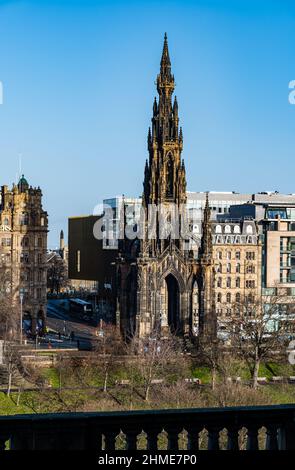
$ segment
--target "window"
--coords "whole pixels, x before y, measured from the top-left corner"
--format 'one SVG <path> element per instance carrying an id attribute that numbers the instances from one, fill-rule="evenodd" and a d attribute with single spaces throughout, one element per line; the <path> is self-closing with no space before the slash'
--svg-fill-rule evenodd
<path id="1" fill-rule="evenodd" d="M 240 232 L 240 227 L 237 225 L 235 225 L 234 228 L 234 232 L 235 234 L 239 234 Z"/>
<path id="2" fill-rule="evenodd" d="M 246 273 L 254 274 L 255 272 L 255 266 L 251 264 L 247 266 L 246 269 Z"/>
<path id="3" fill-rule="evenodd" d="M 29 253 L 21 253 L 20 258 L 20 262 L 23 263 L 29 263 Z"/>
<path id="4" fill-rule="evenodd" d="M 41 248 L 42 246 L 42 238 L 39 237 L 38 240 L 38 247 Z"/>
<path id="5" fill-rule="evenodd" d="M 217 225 L 215 229 L 215 233 L 222 233 L 222 230 L 221 225 Z"/>
<path id="6" fill-rule="evenodd" d="M 231 301 L 231 294 L 229 293 L 226 294 L 226 299 L 227 303 L 230 303 Z"/>
<path id="7" fill-rule="evenodd" d="M 41 253 L 38 253 L 37 260 L 38 263 L 41 264 L 43 259 L 43 258 Z"/>
<path id="8" fill-rule="evenodd" d="M 246 233 L 249 234 L 253 234 L 253 229 L 252 225 L 247 225 L 246 229 Z"/>
<path id="9" fill-rule="evenodd" d="M 226 309 L 226 314 L 227 316 L 231 316 L 231 309 L 229 308 Z"/>
<path id="10" fill-rule="evenodd" d="M 229 263 L 227 263 L 226 273 L 227 271 L 227 273 L 231 273 L 231 264 Z"/>
<path id="11" fill-rule="evenodd" d="M 5 237 L 7 238 L 2 238 L 1 241 L 1 246 L 4 247 L 10 247 L 11 245 L 11 240 L 10 236 L 9 238 Z"/>
<path id="12" fill-rule="evenodd" d="M 231 260 L 231 253 L 229 250 L 227 253 L 227 260 Z"/>
<path id="13" fill-rule="evenodd" d="M 252 289 L 255 288 L 255 281 L 253 280 L 246 280 L 246 288 Z"/>
<path id="14" fill-rule="evenodd" d="M 222 258 L 222 252 L 220 251 L 219 250 L 217 256 L 220 261 Z"/>
<path id="15" fill-rule="evenodd" d="M 216 268 L 216 270 L 218 273 L 222 273 L 222 265 L 223 264 L 219 263 Z"/>
<path id="16" fill-rule="evenodd" d="M 236 268 L 236 273 L 240 273 L 241 271 L 241 267 L 240 263 L 237 263 Z"/>
<path id="17" fill-rule="evenodd" d="M 26 214 L 21 214 L 19 218 L 19 225 L 24 226 L 24 225 L 28 225 L 28 220 L 29 222 L 28 215 Z"/>
<path id="18" fill-rule="evenodd" d="M 29 241 L 28 237 L 23 237 L 21 241 L 21 246 L 24 247 L 28 247 L 29 245 Z"/>
<path id="19" fill-rule="evenodd" d="M 217 280 L 217 287 L 221 288 L 222 286 L 222 279 L 220 276 Z"/>
<path id="20" fill-rule="evenodd" d="M 221 303 L 222 299 L 222 297 L 221 293 L 218 293 L 217 296 L 217 302 L 220 303 Z"/>
<path id="21" fill-rule="evenodd" d="M 237 277 L 236 280 L 236 288 L 240 288 L 240 277 Z"/>
<path id="22" fill-rule="evenodd" d="M 236 251 L 235 254 L 235 258 L 238 260 L 240 260 L 240 251 Z"/>
<path id="23" fill-rule="evenodd" d="M 3 223 L 4 226 L 8 226 L 9 225 L 9 221 L 8 217 L 5 217 Z"/>
<path id="24" fill-rule="evenodd" d="M 249 260 L 254 260 L 255 258 L 255 252 L 248 252 L 247 250 L 246 255 L 246 259 Z"/>
<path id="25" fill-rule="evenodd" d="M 227 288 L 231 288 L 231 279 L 232 278 L 228 277 L 226 283 Z"/>
<path id="26" fill-rule="evenodd" d="M 238 293 L 237 292 L 236 296 L 235 300 L 237 301 L 235 302 L 239 304 L 241 301 L 241 295 L 242 294 Z"/>
<path id="27" fill-rule="evenodd" d="M 230 234 L 231 233 L 231 229 L 230 225 L 226 225 L 225 228 L 224 232 L 227 234 Z"/>

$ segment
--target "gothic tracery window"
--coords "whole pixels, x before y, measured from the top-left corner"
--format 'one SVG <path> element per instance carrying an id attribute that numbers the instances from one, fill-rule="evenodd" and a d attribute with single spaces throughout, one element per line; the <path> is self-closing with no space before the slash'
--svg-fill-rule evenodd
<path id="1" fill-rule="evenodd" d="M 174 182 L 173 173 L 173 164 L 172 155 L 170 154 L 167 162 L 166 171 L 166 195 L 170 197 L 173 196 L 173 180 Z"/>

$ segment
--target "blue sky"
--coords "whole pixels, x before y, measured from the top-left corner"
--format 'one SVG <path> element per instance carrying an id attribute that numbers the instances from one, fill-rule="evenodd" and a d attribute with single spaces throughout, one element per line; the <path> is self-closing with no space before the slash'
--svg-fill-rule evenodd
<path id="1" fill-rule="evenodd" d="M 123 193 L 132 196 L 141 195 L 144 163 L 147 156 L 146 139 L 156 89 L 154 82 L 158 72 L 164 32 L 167 31 L 184 139 L 184 152 L 189 190 L 233 190 L 243 192 L 270 190 L 295 193 L 295 161 L 294 154 L 295 108 L 288 101 L 288 83 L 295 78 L 295 3 L 290 1 L 253 0 L 137 1 L 0 1 L 0 77 L 4 90 L 4 101 L 0 108 L 0 184 L 10 184 L 17 178 L 19 154 L 22 154 L 23 171 L 30 183 L 43 189 L 45 209 L 49 212 L 50 225 L 49 246 L 56 246 L 60 228 L 66 229 L 68 216 L 92 213 L 94 206 L 104 198 Z"/>

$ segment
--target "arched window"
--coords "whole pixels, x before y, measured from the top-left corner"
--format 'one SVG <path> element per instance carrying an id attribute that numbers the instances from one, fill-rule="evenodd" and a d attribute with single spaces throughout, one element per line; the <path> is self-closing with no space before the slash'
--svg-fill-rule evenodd
<path id="1" fill-rule="evenodd" d="M 231 309 L 229 308 L 226 309 L 226 314 L 227 316 L 231 316 Z"/>
<path id="2" fill-rule="evenodd" d="M 216 269 L 218 273 L 222 273 L 222 264 L 220 263 L 218 264 Z"/>
<path id="3" fill-rule="evenodd" d="M 230 303 L 231 301 L 231 294 L 229 293 L 226 294 L 226 299 L 227 303 Z"/>
<path id="4" fill-rule="evenodd" d="M 231 273 L 231 264 L 229 263 L 227 263 L 226 273 L 227 271 L 227 273 Z"/>
<path id="5" fill-rule="evenodd" d="M 172 197 L 173 195 L 174 178 L 173 171 L 173 163 L 172 154 L 170 153 L 168 157 L 166 169 L 166 194 L 168 197 Z"/>
<path id="6" fill-rule="evenodd" d="M 217 296 L 217 302 L 220 303 L 221 303 L 222 299 L 222 297 L 221 293 L 218 293 Z"/>
<path id="7" fill-rule="evenodd" d="M 236 280 L 236 288 L 240 288 L 240 277 L 237 277 Z"/>
<path id="8" fill-rule="evenodd" d="M 227 253 L 227 260 L 231 260 L 231 253 L 229 250 Z"/>
<path id="9" fill-rule="evenodd" d="M 227 288 L 231 288 L 231 279 L 232 278 L 228 277 L 226 282 Z"/>
<path id="10" fill-rule="evenodd" d="M 234 232 L 235 234 L 239 234 L 240 232 L 240 226 L 236 225 L 234 227 Z"/>
<path id="11" fill-rule="evenodd" d="M 218 252 L 217 256 L 220 261 L 222 258 L 222 251 L 218 251 Z"/>
<path id="12" fill-rule="evenodd" d="M 24 225 L 28 225 L 29 221 L 29 219 L 28 214 L 27 214 L 24 213 L 19 216 L 19 225 L 24 226 Z"/>
<path id="13" fill-rule="evenodd" d="M 236 266 L 236 273 L 240 273 L 241 271 L 241 267 L 240 263 L 237 263 Z"/>
<path id="14" fill-rule="evenodd" d="M 236 298 L 236 303 L 239 304 L 241 300 L 241 296 L 239 292 L 237 294 L 236 292 L 236 297 L 235 300 Z"/>
<path id="15" fill-rule="evenodd" d="M 227 234 L 231 233 L 231 229 L 230 225 L 226 225 L 225 228 L 224 232 Z"/>
<path id="16" fill-rule="evenodd" d="M 247 225 L 246 228 L 246 233 L 249 234 L 253 234 L 253 229 L 252 225 Z"/>
<path id="17" fill-rule="evenodd" d="M 240 251 L 236 251 L 235 254 L 235 258 L 238 260 L 240 260 Z"/>
<path id="18" fill-rule="evenodd" d="M 222 279 L 220 276 L 217 280 L 217 287 L 221 288 L 222 286 Z"/>

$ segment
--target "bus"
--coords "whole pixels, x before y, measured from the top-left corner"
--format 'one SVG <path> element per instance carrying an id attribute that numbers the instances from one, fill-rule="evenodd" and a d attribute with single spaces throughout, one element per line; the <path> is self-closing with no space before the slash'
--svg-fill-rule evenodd
<path id="1" fill-rule="evenodd" d="M 76 317 L 85 320 L 92 320 L 93 318 L 93 307 L 91 303 L 80 299 L 69 299 L 69 306 L 70 314 L 71 314 Z"/>

